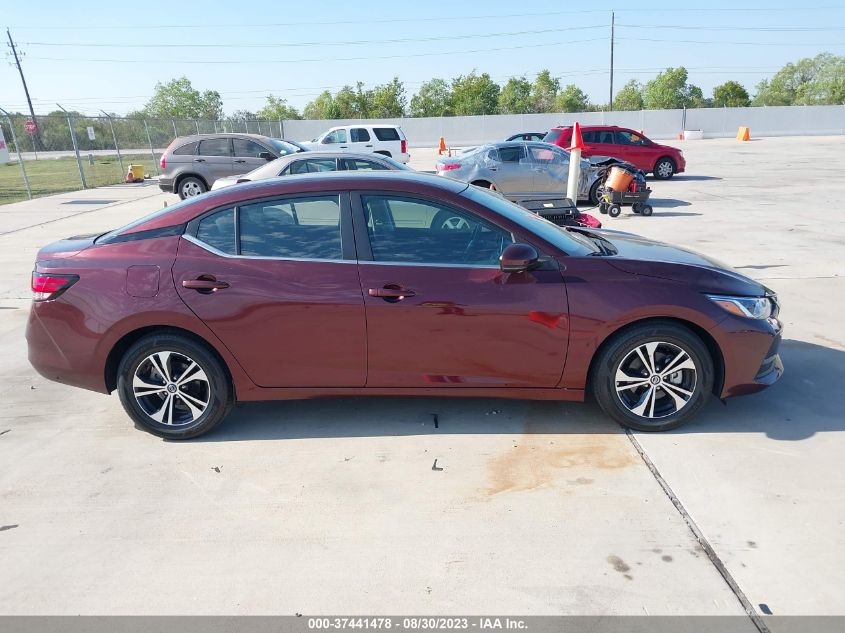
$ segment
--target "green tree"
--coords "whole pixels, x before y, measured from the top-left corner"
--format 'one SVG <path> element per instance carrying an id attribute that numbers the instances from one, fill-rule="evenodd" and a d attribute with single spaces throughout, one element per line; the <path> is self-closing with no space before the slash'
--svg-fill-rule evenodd
<path id="1" fill-rule="evenodd" d="M 347 85 L 340 89 L 334 96 L 329 118 L 336 119 L 346 119 L 359 118 L 360 98 L 356 90 Z"/>
<path id="2" fill-rule="evenodd" d="M 524 76 L 510 78 L 507 83 L 503 86 L 499 95 L 499 111 L 503 114 L 522 114 L 532 112 L 531 93 L 531 84 Z"/>
<path id="3" fill-rule="evenodd" d="M 474 70 L 467 75 L 455 78 L 452 82 L 452 101 L 455 115 L 482 115 L 493 114 L 497 111 L 500 88 L 490 77 L 487 73 L 479 75 Z"/>
<path id="4" fill-rule="evenodd" d="M 670 109 L 688 107 L 701 107 L 703 103 L 703 95 L 699 87 L 687 83 L 688 75 L 687 70 L 683 67 L 668 68 L 646 84 L 643 90 L 643 104 L 646 109 Z"/>
<path id="5" fill-rule="evenodd" d="M 407 103 L 404 86 L 398 77 L 394 77 L 389 83 L 377 86 L 372 91 L 370 116 L 376 118 L 395 118 L 403 116 Z"/>
<path id="6" fill-rule="evenodd" d="M 226 116 L 228 120 L 237 122 L 252 121 L 256 120 L 258 118 L 255 113 L 247 110 L 238 110 Z"/>
<path id="7" fill-rule="evenodd" d="M 157 83 L 153 95 L 144 108 L 144 113 L 149 117 L 195 119 L 220 119 L 223 115 L 222 99 L 217 91 L 208 90 L 201 92 L 195 89 L 188 78 L 184 76 L 165 83 Z"/>
<path id="8" fill-rule="evenodd" d="M 622 89 L 618 91 L 613 100 L 613 110 L 626 111 L 642 110 L 644 105 L 643 100 L 643 87 L 637 80 L 631 79 Z"/>
<path id="9" fill-rule="evenodd" d="M 327 89 L 313 100 L 307 103 L 303 110 L 303 117 L 310 120 L 335 118 L 333 116 L 335 109 L 333 96 Z"/>
<path id="10" fill-rule="evenodd" d="M 757 86 L 757 92 L 752 104 L 769 106 L 786 105 L 809 105 L 840 104 L 845 100 L 845 57 L 838 57 L 828 53 L 822 53 L 813 58 L 804 58 L 795 63 L 788 63 L 770 79 L 761 81 Z"/>
<path id="11" fill-rule="evenodd" d="M 264 107 L 257 112 L 257 118 L 272 120 L 296 120 L 302 118 L 296 108 L 289 105 L 285 99 L 269 94 L 268 93 Z"/>
<path id="12" fill-rule="evenodd" d="M 553 112 L 555 108 L 555 102 L 557 95 L 560 90 L 560 83 L 558 79 L 552 77 L 549 70 L 543 69 L 536 77 L 532 86 L 531 95 L 532 106 L 533 112 L 542 113 Z"/>
<path id="13" fill-rule="evenodd" d="M 416 95 L 413 96 L 410 102 L 410 113 L 412 117 L 423 117 L 450 116 L 454 114 L 451 102 L 451 91 L 446 81 L 438 78 L 434 78 L 429 81 L 422 84 Z"/>
<path id="14" fill-rule="evenodd" d="M 569 84 L 558 94 L 555 100 L 555 110 L 561 112 L 584 112 L 589 111 L 592 107 L 586 94 L 574 84 Z"/>
<path id="15" fill-rule="evenodd" d="M 713 105 L 716 107 L 746 107 L 750 105 L 750 100 L 748 92 L 741 84 L 733 80 L 729 80 L 713 88 Z"/>

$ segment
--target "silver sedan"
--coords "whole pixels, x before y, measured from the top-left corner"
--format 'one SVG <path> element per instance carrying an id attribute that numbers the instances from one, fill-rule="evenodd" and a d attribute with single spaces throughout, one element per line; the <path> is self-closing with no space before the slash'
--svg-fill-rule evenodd
<path id="1" fill-rule="evenodd" d="M 438 175 L 496 190 L 509 199 L 517 203 L 527 199 L 536 199 L 569 197 L 567 188 L 570 154 L 556 146 L 540 142 L 502 142 L 473 148 L 455 157 L 443 159 L 437 163 L 436 170 Z M 598 203 L 598 189 L 603 169 L 593 165 L 582 158 L 578 199 Z"/>
<path id="2" fill-rule="evenodd" d="M 411 170 L 407 166 L 389 157 L 378 154 L 363 154 L 347 152 L 302 152 L 281 157 L 245 174 L 231 176 L 217 179 L 211 189 L 216 190 L 240 183 L 288 175 L 334 171 L 371 170 Z"/>

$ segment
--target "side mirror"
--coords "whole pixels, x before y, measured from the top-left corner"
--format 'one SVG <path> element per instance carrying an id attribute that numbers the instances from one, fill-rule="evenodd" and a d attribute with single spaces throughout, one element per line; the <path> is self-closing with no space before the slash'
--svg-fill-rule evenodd
<path id="1" fill-rule="evenodd" d="M 515 273 L 524 272 L 536 266 L 539 261 L 539 254 L 532 246 L 525 244 L 511 244 L 504 249 L 499 259 L 501 271 L 508 273 Z"/>
<path id="2" fill-rule="evenodd" d="M 260 152 L 258 157 L 261 158 L 265 159 L 266 161 L 270 161 L 275 160 L 276 157 L 270 152 L 264 151 Z"/>

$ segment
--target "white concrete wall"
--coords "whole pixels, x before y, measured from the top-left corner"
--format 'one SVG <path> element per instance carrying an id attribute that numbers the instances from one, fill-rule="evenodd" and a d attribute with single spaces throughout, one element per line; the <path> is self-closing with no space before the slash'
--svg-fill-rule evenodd
<path id="1" fill-rule="evenodd" d="M 734 136 L 740 126 L 749 126 L 752 136 L 825 135 L 845 134 L 845 106 L 803 106 L 688 109 L 684 126 L 684 110 L 649 110 L 639 111 L 568 113 L 384 119 L 366 121 L 370 123 L 385 123 L 401 125 L 411 146 L 435 146 L 443 135 L 449 146 L 465 146 L 500 140 L 519 131 L 546 131 L 555 125 L 569 125 L 576 121 L 582 124 L 613 124 L 641 130 L 652 139 L 674 139 L 684 129 L 702 129 L 706 138 Z M 311 140 L 330 127 L 337 125 L 360 123 L 356 120 L 305 120 L 283 122 L 284 137 L 293 140 Z"/>

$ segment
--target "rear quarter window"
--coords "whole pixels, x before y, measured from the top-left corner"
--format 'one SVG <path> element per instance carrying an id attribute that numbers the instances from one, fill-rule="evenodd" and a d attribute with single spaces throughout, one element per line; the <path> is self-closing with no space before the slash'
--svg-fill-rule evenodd
<path id="1" fill-rule="evenodd" d="M 373 128 L 374 133 L 377 139 L 381 141 L 400 141 L 400 136 L 398 130 L 395 128 Z"/>
<path id="2" fill-rule="evenodd" d="M 175 149 L 172 153 L 174 155 L 195 155 L 199 142 L 192 142 L 181 146 Z"/>

